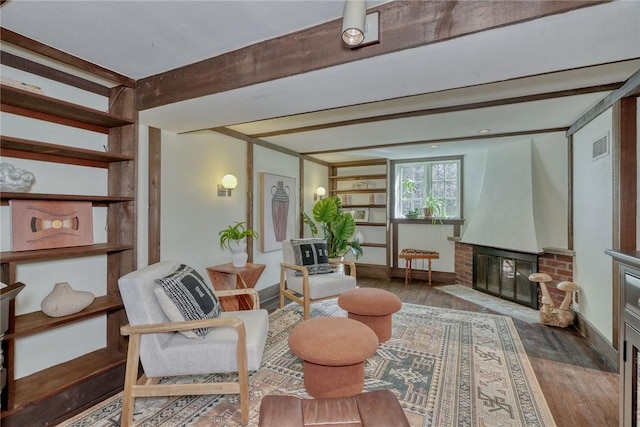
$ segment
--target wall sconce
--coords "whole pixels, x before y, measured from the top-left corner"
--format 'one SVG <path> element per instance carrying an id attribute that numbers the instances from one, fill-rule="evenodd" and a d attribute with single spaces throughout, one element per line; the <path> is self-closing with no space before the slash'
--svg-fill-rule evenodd
<path id="1" fill-rule="evenodd" d="M 379 41 L 379 12 L 366 15 L 366 0 L 345 0 L 343 16 L 342 35 L 343 42 L 352 48 L 362 47 L 380 42 Z"/>
<path id="2" fill-rule="evenodd" d="M 237 178 L 231 174 L 226 174 L 222 179 L 222 183 L 218 185 L 218 196 L 232 196 L 232 190 L 237 187 Z"/>
<path id="3" fill-rule="evenodd" d="M 321 200 L 326 194 L 326 189 L 323 187 L 321 186 L 316 189 L 316 193 L 314 195 L 314 201 Z"/>

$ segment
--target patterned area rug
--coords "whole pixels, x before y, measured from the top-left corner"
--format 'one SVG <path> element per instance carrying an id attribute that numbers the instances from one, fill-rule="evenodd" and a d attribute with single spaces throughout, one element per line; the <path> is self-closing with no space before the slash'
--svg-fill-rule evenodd
<path id="1" fill-rule="evenodd" d="M 365 390 L 392 389 L 397 396 L 411 425 L 416 427 L 435 426 L 556 426 L 510 317 L 414 305 L 404 303 L 401 311 L 393 316 L 393 338 L 380 346 L 376 354 L 367 361 L 365 369 Z M 260 400 L 267 394 L 286 394 L 309 398 L 303 386 L 302 362 L 288 350 L 287 338 L 292 328 L 302 321 L 302 312 L 297 305 L 291 304 L 270 314 L 270 330 L 261 369 L 250 375 L 250 426 L 258 425 Z M 168 398 L 137 398 L 134 420 L 136 426 L 238 426 L 240 417 L 237 395 L 221 395 Z M 64 427 L 119 426 L 121 393 L 59 425 Z M 334 299 L 313 304 L 311 316 L 347 316 Z M 181 382 L 222 380 L 224 375 L 179 378 Z"/>

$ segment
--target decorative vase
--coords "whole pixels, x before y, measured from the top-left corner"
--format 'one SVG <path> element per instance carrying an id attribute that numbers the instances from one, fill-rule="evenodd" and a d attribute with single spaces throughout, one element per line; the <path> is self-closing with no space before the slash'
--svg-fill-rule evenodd
<path id="1" fill-rule="evenodd" d="M 95 297 L 93 293 L 86 291 L 79 291 L 72 289 L 68 282 L 64 282 L 54 284 L 53 290 L 41 301 L 41 308 L 44 313 L 51 317 L 60 317 L 79 312 L 90 305 L 94 301 Z"/>
<path id="2" fill-rule="evenodd" d="M 232 253 L 232 265 L 237 268 L 241 268 L 246 266 L 248 255 L 246 251 L 246 241 L 232 241 L 229 243 L 229 247 Z"/>
<path id="3" fill-rule="evenodd" d="M 284 186 L 284 181 L 278 181 L 277 186 L 273 185 L 271 190 L 272 196 L 272 218 L 276 242 L 281 242 L 286 239 L 287 223 L 289 204 L 289 198 L 290 190 L 288 186 Z"/>

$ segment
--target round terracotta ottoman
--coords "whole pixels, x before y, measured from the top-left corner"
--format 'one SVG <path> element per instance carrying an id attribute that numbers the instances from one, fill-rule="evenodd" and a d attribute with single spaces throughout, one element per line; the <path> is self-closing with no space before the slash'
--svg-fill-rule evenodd
<path id="1" fill-rule="evenodd" d="M 338 300 L 338 305 L 348 312 L 348 318 L 359 321 L 370 327 L 376 334 L 380 343 L 384 342 L 390 339 L 392 334 L 392 314 L 400 310 L 402 305 L 401 301 L 395 294 L 381 289 L 371 288 L 358 288 L 341 294 Z"/>
<path id="2" fill-rule="evenodd" d="M 347 318 L 327 317 L 320 317 L 307 320 L 296 326 L 289 335 L 288 343 L 292 352 L 303 360 L 304 382 L 307 391 L 313 398 L 342 397 L 348 397 L 356 395 L 362 392 L 364 385 L 364 361 L 376 352 L 378 345 L 378 339 L 371 329 L 359 322 Z"/>

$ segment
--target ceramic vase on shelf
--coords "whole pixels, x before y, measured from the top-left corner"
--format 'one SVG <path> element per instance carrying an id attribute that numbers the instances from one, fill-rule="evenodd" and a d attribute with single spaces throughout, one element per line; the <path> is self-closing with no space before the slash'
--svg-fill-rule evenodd
<path id="1" fill-rule="evenodd" d="M 74 290 L 68 282 L 55 283 L 53 290 L 41 301 L 41 308 L 44 313 L 51 317 L 60 317 L 79 312 L 90 305 L 94 301 L 95 297 L 93 293 L 86 291 L 80 291 Z"/>
<path id="2" fill-rule="evenodd" d="M 237 268 L 241 268 L 246 266 L 248 255 L 246 251 L 246 241 L 242 240 L 242 241 L 229 241 L 229 247 L 232 253 L 232 265 Z"/>

